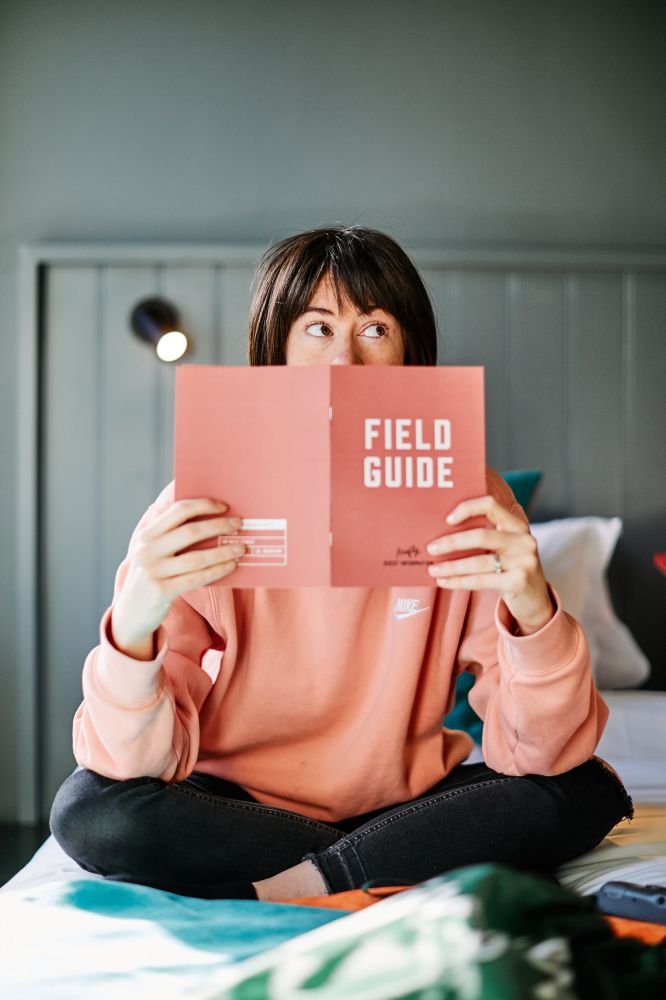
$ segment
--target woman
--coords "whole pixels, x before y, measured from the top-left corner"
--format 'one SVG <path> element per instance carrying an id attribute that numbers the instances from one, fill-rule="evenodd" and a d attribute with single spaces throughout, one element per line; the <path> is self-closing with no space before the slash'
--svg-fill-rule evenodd
<path id="1" fill-rule="evenodd" d="M 413 883 L 463 864 L 494 860 L 549 874 L 565 860 L 592 848 L 633 807 L 618 777 L 593 753 L 609 713 L 593 684 L 584 634 L 546 583 L 525 516 L 500 477 L 489 469 L 486 496 L 459 504 L 447 518 L 458 530 L 431 543 L 435 554 L 482 548 L 487 553 L 432 565 L 422 588 L 331 588 L 234 590 L 209 586 L 235 571 L 243 546 L 184 551 L 196 540 L 232 532 L 239 526 L 217 499 L 174 501 L 173 483 L 163 491 L 138 524 L 117 575 L 113 602 L 100 623 L 100 643 L 86 658 L 83 675 L 84 699 L 73 720 L 77 769 L 57 792 L 50 828 L 64 849 L 87 870 L 188 895 L 279 900 L 351 889 L 371 880 Z M 393 240 L 374 230 L 336 226 L 292 236 L 270 249 L 259 264 L 249 323 L 250 364 L 435 364 L 436 328 L 429 297 L 413 265 Z M 478 677 L 469 700 L 484 721 L 484 764 L 464 765 L 471 743 L 464 733 L 443 730 L 441 720 L 451 706 L 456 675 L 464 669 Z M 418 615 L 391 613 L 405 597 L 417 602 Z M 485 514 L 487 528 L 465 529 L 466 518 Z M 217 656 L 219 672 L 211 677 L 210 658 Z"/>

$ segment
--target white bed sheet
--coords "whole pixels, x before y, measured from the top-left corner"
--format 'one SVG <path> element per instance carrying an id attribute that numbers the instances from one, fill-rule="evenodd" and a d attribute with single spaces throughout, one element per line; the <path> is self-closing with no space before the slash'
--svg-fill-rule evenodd
<path id="1" fill-rule="evenodd" d="M 582 895 L 595 894 L 605 882 L 612 881 L 632 882 L 642 885 L 657 885 L 666 886 L 666 803 L 653 804 L 637 803 L 633 820 L 620 822 L 600 844 L 591 851 L 568 862 L 557 871 L 557 877 L 562 885 Z"/>
<path id="2" fill-rule="evenodd" d="M 584 894 L 595 892 L 603 882 L 614 879 L 650 884 L 666 885 L 666 692 L 628 690 L 602 692 L 611 712 L 606 728 L 596 752 L 618 772 L 637 807 L 651 806 L 649 825 L 644 822 L 646 810 L 638 808 L 635 822 L 621 824 L 594 850 L 563 867 L 557 875 L 563 883 Z M 68 879 L 87 879 L 103 880 L 101 876 L 86 872 L 66 855 L 51 835 L 20 871 L 1 888 L 0 892 Z M 480 747 L 475 747 L 468 761 L 481 760 Z"/>

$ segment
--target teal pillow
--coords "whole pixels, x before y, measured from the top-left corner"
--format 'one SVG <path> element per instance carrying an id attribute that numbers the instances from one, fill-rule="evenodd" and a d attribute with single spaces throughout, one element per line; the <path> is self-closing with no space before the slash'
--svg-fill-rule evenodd
<path id="1" fill-rule="evenodd" d="M 502 472 L 501 475 L 510 487 L 517 501 L 523 509 L 527 512 L 534 498 L 535 493 L 543 474 L 541 470 L 537 469 L 521 469 Z"/>
<path id="2" fill-rule="evenodd" d="M 455 687 L 455 703 L 453 709 L 443 720 L 443 724 L 446 728 L 466 731 L 480 746 L 482 738 L 483 722 L 473 710 L 469 704 L 468 695 L 475 681 L 474 676 L 468 673 L 462 673 L 457 679 Z M 527 512 L 533 500 L 535 492 L 543 475 L 541 470 L 535 469 L 520 469 L 500 473 L 508 484 L 521 507 Z"/>
<path id="3" fill-rule="evenodd" d="M 472 674 L 464 672 L 457 677 L 455 688 L 455 703 L 453 708 L 443 720 L 443 724 L 447 729 L 461 730 L 467 732 L 477 744 L 481 745 L 483 722 L 473 710 L 469 704 L 468 695 L 475 682 L 475 678 Z"/>

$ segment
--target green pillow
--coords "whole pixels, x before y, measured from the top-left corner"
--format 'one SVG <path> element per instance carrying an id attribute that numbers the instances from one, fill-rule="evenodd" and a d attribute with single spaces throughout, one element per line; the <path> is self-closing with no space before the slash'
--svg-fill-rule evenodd
<path id="1" fill-rule="evenodd" d="M 455 689 L 455 704 L 450 713 L 444 718 L 443 723 L 447 728 L 465 731 L 472 737 L 477 744 L 481 745 L 483 723 L 468 703 L 468 695 L 474 683 L 475 679 L 473 675 L 463 672 L 457 679 Z M 537 469 L 521 469 L 500 473 L 511 488 L 519 504 L 527 512 L 532 502 L 537 487 L 542 477 L 542 471 Z"/>

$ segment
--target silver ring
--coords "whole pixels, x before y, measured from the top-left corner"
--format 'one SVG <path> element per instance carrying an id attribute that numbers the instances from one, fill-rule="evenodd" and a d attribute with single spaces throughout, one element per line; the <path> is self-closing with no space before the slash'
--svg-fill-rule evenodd
<path id="1" fill-rule="evenodd" d="M 494 567 L 494 573 L 501 573 L 503 568 L 502 567 L 501 562 L 497 553 L 493 553 Z"/>

